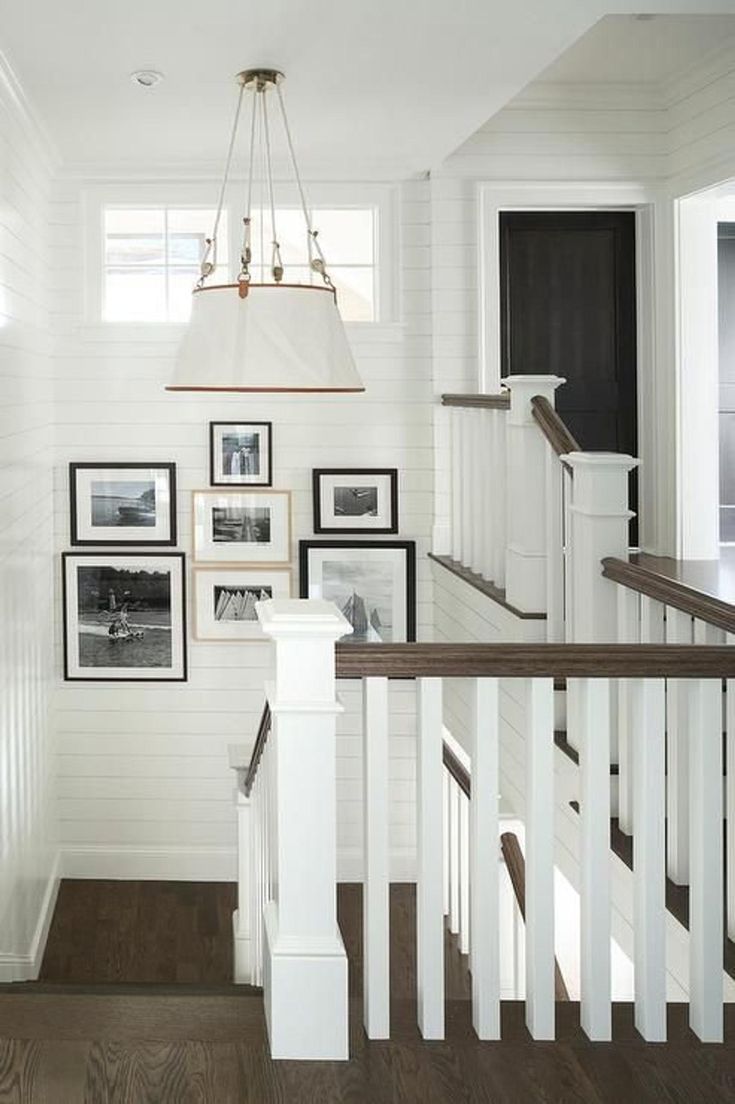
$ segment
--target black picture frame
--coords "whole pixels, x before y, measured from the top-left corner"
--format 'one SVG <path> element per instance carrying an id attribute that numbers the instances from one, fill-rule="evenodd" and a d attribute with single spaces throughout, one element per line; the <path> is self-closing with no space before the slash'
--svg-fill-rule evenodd
<path id="1" fill-rule="evenodd" d="M 399 530 L 398 489 L 398 468 L 321 468 L 312 470 L 313 522 L 314 534 L 356 534 L 361 533 L 384 534 L 397 534 Z M 365 479 L 371 477 L 387 478 L 389 482 L 388 502 L 391 520 L 387 526 L 375 526 L 356 522 L 352 525 L 329 525 L 323 516 L 321 486 L 324 477 L 346 477 L 353 476 L 357 479 Z"/>
<path id="2" fill-rule="evenodd" d="M 231 489 L 241 487 L 273 487 L 273 423 L 269 421 L 218 421 L 209 421 L 209 465 L 210 487 L 226 487 Z M 244 477 L 239 481 L 218 479 L 219 473 L 215 471 L 216 435 L 217 427 L 261 427 L 267 431 L 267 479 L 252 480 Z"/>
<path id="3" fill-rule="evenodd" d="M 171 547 L 177 544 L 177 501 L 176 464 L 171 462 L 102 462 L 73 462 L 69 464 L 70 544 L 75 547 Z M 169 503 L 167 512 L 168 524 L 168 536 L 163 539 L 146 539 L 140 536 L 133 538 L 114 538 L 97 535 L 93 538 L 80 535 L 79 516 L 80 496 L 78 486 L 79 473 L 86 471 L 115 472 L 121 470 L 139 470 L 158 471 L 167 473 Z"/>
<path id="4" fill-rule="evenodd" d="M 134 552 L 109 552 L 101 551 L 65 552 L 61 553 L 62 595 L 63 677 L 65 682 L 135 682 L 141 684 L 165 682 L 188 682 L 187 594 L 186 587 L 186 558 L 184 552 L 154 552 L 149 554 Z M 174 608 L 178 609 L 181 659 L 180 663 L 181 673 L 145 676 L 138 675 L 110 674 L 108 668 L 104 674 L 70 674 L 71 665 L 69 589 L 68 580 L 68 566 L 71 561 L 82 561 L 86 559 L 140 561 L 176 560 L 179 564 L 177 595 L 172 594 L 171 603 L 172 620 L 171 629 L 173 639 L 174 625 L 173 614 Z M 135 669 L 131 666 L 118 668 L 122 671 Z"/>
<path id="5" fill-rule="evenodd" d="M 390 642 L 413 642 L 416 638 L 416 543 L 411 540 L 316 540 L 306 539 L 299 542 L 299 593 L 301 598 L 310 598 L 310 554 L 315 550 L 321 551 L 332 550 L 371 550 L 382 549 L 403 553 L 405 560 L 405 577 L 406 583 L 405 606 L 405 639 L 395 639 Z M 346 643 L 352 642 L 353 637 L 344 637 Z M 364 641 L 355 640 L 355 643 Z"/>

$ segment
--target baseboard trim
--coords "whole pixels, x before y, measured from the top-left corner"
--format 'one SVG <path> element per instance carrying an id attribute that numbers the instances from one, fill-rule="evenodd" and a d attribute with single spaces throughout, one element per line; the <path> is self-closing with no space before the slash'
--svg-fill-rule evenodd
<path id="1" fill-rule="evenodd" d="M 63 848 L 61 858 L 61 876 L 67 878 L 127 880 L 162 880 L 208 882 L 235 882 L 237 875 L 237 856 L 235 848 L 205 848 L 178 847 L 158 848 L 85 846 L 87 847 Z"/>
<path id="2" fill-rule="evenodd" d="M 57 852 L 48 878 L 35 929 L 28 952 L 24 954 L 0 953 L 0 982 L 5 983 L 34 980 L 38 977 L 56 904 L 61 876 L 61 855 Z"/>

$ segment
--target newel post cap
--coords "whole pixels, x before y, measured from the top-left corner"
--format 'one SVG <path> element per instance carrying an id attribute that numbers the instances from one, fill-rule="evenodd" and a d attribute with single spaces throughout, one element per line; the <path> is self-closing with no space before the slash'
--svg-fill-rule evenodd
<path id="1" fill-rule="evenodd" d="M 613 470 L 628 472 L 639 466 L 640 460 L 627 454 L 611 452 L 583 452 L 579 451 L 565 454 L 559 458 L 574 470 L 578 469 L 592 472 L 596 471 L 603 472 Z"/>
<path id="2" fill-rule="evenodd" d="M 270 599 L 256 603 L 256 612 L 264 633 L 275 640 L 281 639 L 311 637 L 326 640 L 336 640 L 353 632 L 353 628 L 334 603 L 328 601 L 313 599 Z"/>
<path id="3" fill-rule="evenodd" d="M 555 390 L 566 382 L 565 378 L 552 375 L 510 375 L 503 378 L 500 382 L 511 392 L 510 422 L 514 424 L 533 424 L 531 401 L 535 396 L 541 396 L 545 398 L 554 406 Z"/>

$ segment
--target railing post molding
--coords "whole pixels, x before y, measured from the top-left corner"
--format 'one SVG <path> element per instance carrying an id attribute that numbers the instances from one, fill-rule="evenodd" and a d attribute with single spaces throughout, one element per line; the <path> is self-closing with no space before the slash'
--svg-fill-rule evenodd
<path id="1" fill-rule="evenodd" d="M 627 559 L 629 543 L 628 534 L 629 521 L 634 514 L 628 509 L 629 495 L 629 474 L 640 461 L 625 454 L 573 452 L 561 457 L 572 471 L 571 531 L 567 540 L 574 567 L 571 579 L 572 641 L 576 643 L 611 643 L 617 640 L 617 609 L 616 586 L 601 575 L 601 559 L 611 556 Z"/>
<path id="2" fill-rule="evenodd" d="M 335 694 L 334 643 L 352 629 L 334 604 L 315 600 L 270 600 L 256 604 L 258 617 L 265 635 L 275 642 L 275 686 L 269 696 L 273 725 L 271 734 L 274 777 L 275 898 L 265 909 L 264 967 L 263 971 L 265 1010 L 273 1058 L 348 1059 L 348 1012 L 347 959 L 336 916 L 336 718 L 341 709 Z"/>
<path id="3" fill-rule="evenodd" d="M 553 406 L 555 390 L 566 381 L 558 376 L 510 375 L 502 381 L 511 393 L 506 433 L 507 469 L 506 501 L 507 505 L 506 595 L 509 603 L 526 612 L 543 612 L 546 608 L 546 536 L 545 484 L 546 442 L 533 418 L 531 401 L 534 396 L 544 396 Z"/>

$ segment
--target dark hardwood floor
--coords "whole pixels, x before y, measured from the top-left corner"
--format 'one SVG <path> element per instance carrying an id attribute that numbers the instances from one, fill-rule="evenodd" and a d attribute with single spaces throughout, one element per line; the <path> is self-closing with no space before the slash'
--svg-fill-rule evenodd
<path id="1" fill-rule="evenodd" d="M 236 889 L 233 883 L 199 883 L 183 882 L 62 880 L 39 981 L 73 984 L 185 984 L 218 986 L 232 982 L 232 913 L 236 906 Z"/>
<path id="2" fill-rule="evenodd" d="M 727 1007 L 727 1045 L 701 1045 L 687 1029 L 685 1006 L 669 1007 L 669 1043 L 647 1047 L 634 1030 L 630 1005 L 615 1006 L 615 1043 L 591 1045 L 580 1030 L 577 1004 L 557 1004 L 558 1042 L 534 1044 L 528 1037 L 521 1003 L 503 1004 L 503 1042 L 479 1044 L 472 1030 L 466 964 L 451 937 L 447 938 L 447 1039 L 440 1043 L 423 1043 L 416 1028 L 413 888 L 394 885 L 391 896 L 392 1039 L 388 1042 L 367 1042 L 361 1028 L 361 891 L 359 886 L 340 886 L 339 917 L 350 959 L 351 1059 L 346 1063 L 273 1062 L 269 1059 L 261 999 L 251 988 L 230 986 L 215 993 L 205 989 L 221 978 L 227 953 L 206 941 L 230 943 L 228 887 L 164 885 L 169 898 L 156 916 L 154 882 L 144 889 L 128 884 L 128 907 L 155 936 L 126 919 L 128 936 L 141 952 L 123 948 L 113 908 L 97 933 L 95 916 L 102 907 L 91 884 L 67 883 L 44 970 L 57 972 L 38 985 L 0 987 L 0 1104 L 292 1104 L 553 1104 L 733 1104 L 735 1095 L 735 1008 Z M 94 988 L 92 967 L 83 966 L 89 980 L 78 987 L 83 935 L 73 928 L 72 913 L 94 939 L 94 959 L 106 969 L 104 986 Z M 186 949 L 187 963 L 182 971 L 156 965 L 151 948 L 156 938 Z M 147 980 L 157 978 L 147 994 L 110 984 L 111 978 Z M 187 942 L 176 929 L 194 920 L 204 928 Z M 117 905 L 123 900 L 125 884 L 111 883 L 118 888 Z M 92 915 L 84 917 L 80 900 L 85 899 Z M 189 984 L 170 985 L 173 977 L 183 977 Z M 198 992 L 190 983 L 192 976 L 202 981 Z M 171 963 L 168 947 L 162 956 Z"/>

